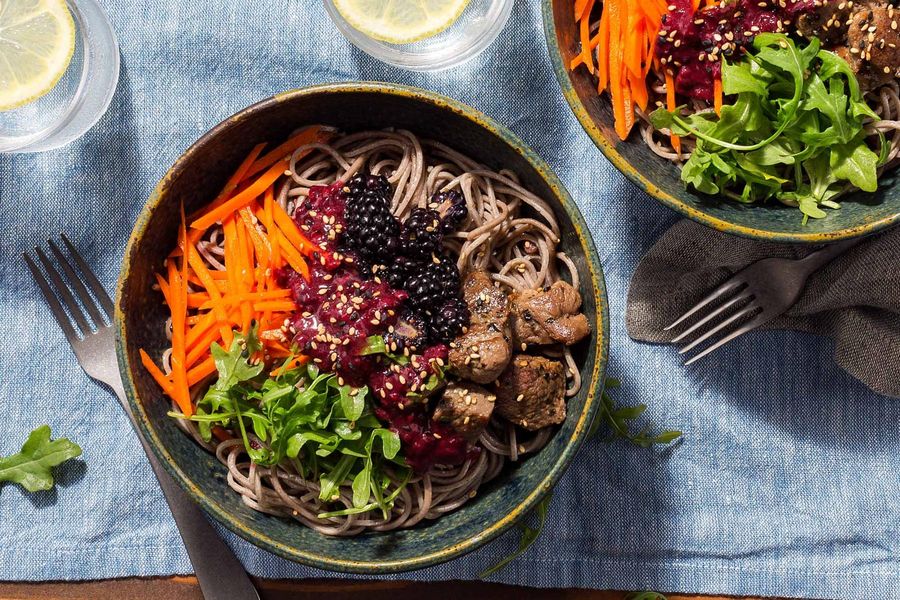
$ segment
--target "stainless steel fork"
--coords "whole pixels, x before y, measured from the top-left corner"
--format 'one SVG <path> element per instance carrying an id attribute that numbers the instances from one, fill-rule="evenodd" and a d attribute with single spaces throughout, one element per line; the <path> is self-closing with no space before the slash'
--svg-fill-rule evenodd
<path id="1" fill-rule="evenodd" d="M 203 513 L 163 468 L 138 429 L 135 419 L 126 400 L 115 353 L 115 335 L 112 325 L 113 303 L 94 274 L 69 240 L 62 234 L 62 240 L 76 266 L 52 239 L 48 241 L 52 253 L 65 275 L 65 281 L 41 248 L 34 249 L 47 277 L 26 252 L 24 258 L 82 368 L 92 379 L 105 384 L 114 392 L 129 418 L 165 496 L 183 540 L 205 600 L 259 600 L 259 596 L 243 566 L 207 520 Z"/>
<path id="2" fill-rule="evenodd" d="M 862 241 L 861 237 L 828 245 L 799 260 L 779 258 L 768 258 L 753 263 L 719 286 L 665 329 L 670 330 L 683 324 L 696 315 L 699 319 L 674 339 L 673 343 L 681 342 L 707 325 L 717 324 L 679 350 L 679 354 L 685 354 L 721 332 L 722 337 L 686 361 L 685 365 L 691 364 L 736 338 L 771 321 L 785 312 L 798 300 L 804 289 L 808 278 L 816 271 Z M 712 311 L 701 317 L 701 310 L 708 307 Z M 734 330 L 727 329 L 733 325 L 741 325 Z M 715 320 L 727 316 L 724 320 Z"/>

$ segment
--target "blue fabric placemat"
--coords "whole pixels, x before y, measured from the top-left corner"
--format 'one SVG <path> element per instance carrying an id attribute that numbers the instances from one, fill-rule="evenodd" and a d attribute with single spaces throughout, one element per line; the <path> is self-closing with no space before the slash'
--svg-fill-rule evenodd
<path id="1" fill-rule="evenodd" d="M 350 46 L 331 24 L 318 0 L 235 0 L 228 2 L 109 0 L 105 3 L 120 39 L 123 67 L 118 91 L 110 110 L 95 129 L 72 146 L 47 154 L 0 158 L 0 319 L 5 329 L 0 365 L 0 455 L 15 452 L 30 430 L 42 422 L 84 446 L 84 458 L 63 468 L 55 491 L 28 495 L 13 484 L 0 487 L 0 580 L 86 579 L 190 573 L 190 565 L 167 508 L 124 415 L 112 397 L 85 378 L 18 256 L 55 232 L 66 231 L 112 290 L 128 233 L 146 197 L 169 165 L 198 135 L 242 107 L 277 92 L 318 82 L 363 79 L 394 81 L 432 89 L 473 105 L 513 129 L 552 165 L 586 214 L 604 265 L 611 301 L 612 339 L 610 374 L 624 380 L 616 398 L 627 404 L 646 402 L 655 423 L 685 430 L 684 442 L 667 449 L 645 450 L 620 443 L 588 442 L 556 490 L 545 532 L 533 548 L 494 579 L 517 584 L 835 598 L 900 598 L 900 402 L 875 395 L 832 364 L 830 341 L 794 333 L 776 332 L 750 334 L 692 368 L 684 369 L 672 348 L 636 344 L 626 337 L 623 316 L 628 280 L 639 258 L 676 217 L 630 184 L 604 159 L 581 129 L 561 96 L 547 57 L 537 1 L 519 2 L 502 37 L 482 56 L 466 66 L 436 75 L 409 74 L 375 62 Z M 450 564 L 398 577 L 416 579 L 470 578 L 516 548 L 514 533 Z M 228 534 L 227 538 L 252 574 L 271 577 L 319 577 L 327 574 L 285 562 Z"/>

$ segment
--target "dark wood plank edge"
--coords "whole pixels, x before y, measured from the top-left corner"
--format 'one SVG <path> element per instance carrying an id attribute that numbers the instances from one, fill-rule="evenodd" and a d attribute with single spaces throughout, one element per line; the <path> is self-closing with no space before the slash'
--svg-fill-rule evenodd
<path id="1" fill-rule="evenodd" d="M 423 596 L 431 600 L 457 600 L 462 597 L 471 600 L 579 600 L 623 600 L 628 592 L 573 589 L 554 589 L 546 590 L 481 582 L 451 582 L 427 583 L 396 581 L 346 581 L 329 579 L 311 580 L 279 580 L 257 579 L 256 583 L 263 600 L 287 600 L 320 599 L 325 593 L 330 600 L 421 600 Z M 196 579 L 190 575 L 158 578 L 130 578 L 96 581 L 74 582 L 0 582 L 0 600 L 94 600 L 103 599 L 128 600 L 143 600 L 155 598 L 169 600 L 203 600 Z M 760 598 L 708 596 L 673 594 L 668 596 L 669 600 L 764 600 Z"/>

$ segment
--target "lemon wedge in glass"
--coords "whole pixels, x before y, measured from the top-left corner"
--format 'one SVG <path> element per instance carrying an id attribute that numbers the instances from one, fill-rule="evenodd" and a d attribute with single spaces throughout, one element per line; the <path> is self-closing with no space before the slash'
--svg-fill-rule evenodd
<path id="1" fill-rule="evenodd" d="M 0 0 L 0 111 L 13 109 L 33 101 L 51 91 L 67 69 L 74 53 L 76 33 L 74 21 L 64 0 Z"/>
<path id="2" fill-rule="evenodd" d="M 460 17 L 470 0 L 333 0 L 334 6 L 342 16 L 351 26 L 372 38 L 394 44 L 403 44 L 415 42 L 435 35 L 451 26 Z"/>

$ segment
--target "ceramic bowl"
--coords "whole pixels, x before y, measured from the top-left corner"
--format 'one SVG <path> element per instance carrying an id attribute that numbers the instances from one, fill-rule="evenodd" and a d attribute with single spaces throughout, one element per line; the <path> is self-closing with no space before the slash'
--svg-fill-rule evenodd
<path id="1" fill-rule="evenodd" d="M 116 309 L 118 359 L 127 395 L 143 434 L 170 473 L 211 516 L 249 542 L 291 560 L 329 570 L 374 574 L 411 570 L 440 563 L 475 549 L 502 533 L 526 515 L 555 484 L 582 444 L 597 410 L 607 360 L 609 327 L 603 274 L 587 225 L 569 194 L 545 162 L 507 130 L 473 109 L 446 98 L 416 89 L 375 83 L 327 85 L 282 93 L 241 111 L 207 132 L 178 159 L 158 185 L 139 216 L 127 248 L 119 282 Z M 170 405 L 139 361 L 138 348 L 143 348 L 156 358 L 167 344 L 163 330 L 166 314 L 157 292 L 152 291 L 153 275 L 176 242 L 181 202 L 189 213 L 208 203 L 251 148 L 259 142 L 281 142 L 293 129 L 306 124 L 327 124 L 349 131 L 392 127 L 408 129 L 423 137 L 438 140 L 496 169 L 507 168 L 518 174 L 523 185 L 551 203 L 562 228 L 561 246 L 575 262 L 583 283 L 584 309 L 594 334 L 575 348 L 584 384 L 579 394 L 568 401 L 568 417 L 545 448 L 481 489 L 478 496 L 458 511 L 408 530 L 367 534 L 352 538 L 329 538 L 289 520 L 268 516 L 246 507 L 226 483 L 226 468 L 183 433 L 166 413 Z"/>
<path id="2" fill-rule="evenodd" d="M 572 0 L 542 0 L 545 35 L 551 60 L 564 96 L 579 121 L 601 151 L 622 173 L 655 199 L 693 220 L 721 231 L 757 239 L 798 243 L 822 243 L 874 233 L 900 221 L 900 186 L 895 185 L 896 171 L 883 176 L 876 193 L 857 192 L 841 198 L 841 210 L 828 210 L 827 219 L 810 219 L 804 226 L 799 210 L 774 202 L 763 205 L 748 205 L 695 193 L 687 189 L 680 179 L 680 170 L 675 164 L 656 155 L 635 134 L 623 143 L 614 131 L 612 109 L 607 95 L 598 96 L 596 80 L 583 67 L 572 71 L 567 67 L 578 51 L 579 45 Z"/>

